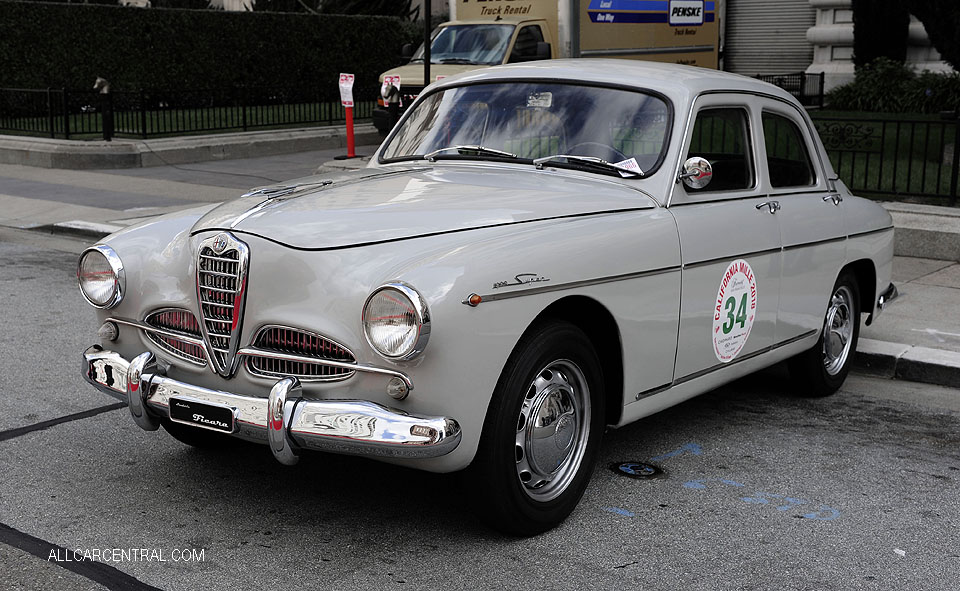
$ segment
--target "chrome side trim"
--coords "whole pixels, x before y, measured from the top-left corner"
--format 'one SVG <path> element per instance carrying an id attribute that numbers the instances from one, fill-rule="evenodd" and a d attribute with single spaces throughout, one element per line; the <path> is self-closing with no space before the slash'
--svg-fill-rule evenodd
<path id="1" fill-rule="evenodd" d="M 782 250 L 781 247 L 767 249 L 740 254 L 735 254 L 703 260 L 690 263 L 684 263 L 682 266 L 683 269 L 687 269 L 712 264 L 719 262 L 726 262 L 738 258 L 745 258 L 765 255 L 769 254 L 778 253 Z"/>
<path id="2" fill-rule="evenodd" d="M 462 304 L 475 308 L 479 303 L 484 303 L 551 292 L 581 288 L 587 286 L 623 281 L 667 273 L 681 270 L 680 264 L 651 270 L 597 278 L 530 288 L 495 294 L 481 295 L 481 302 L 475 304 L 471 304 L 471 296 L 479 294 L 472 294 L 463 300 Z"/>
<path id="3" fill-rule="evenodd" d="M 847 240 L 847 236 L 842 236 L 838 237 L 808 242 L 794 244 L 782 247 L 783 252 L 791 250 L 808 247 L 827 244 L 837 242 L 842 242 Z"/>
<path id="4" fill-rule="evenodd" d="M 245 347 L 237 351 L 237 357 L 250 356 L 276 359 L 293 362 L 323 365 L 399 378 L 405 383 L 410 390 L 414 390 L 414 384 L 406 374 L 398 371 L 362 364 L 319 359 L 305 356 L 268 351 L 253 347 Z"/>
<path id="5" fill-rule="evenodd" d="M 721 363 L 675 379 L 671 383 L 638 393 L 635 397 L 636 401 L 662 393 L 674 387 L 712 373 L 716 371 L 759 356 L 782 347 L 789 345 L 817 334 L 818 330 L 811 330 L 799 335 L 748 354 L 739 357 L 727 363 Z"/>
<path id="6" fill-rule="evenodd" d="M 130 362 L 116 353 L 93 345 L 84 352 L 84 378 L 100 390 L 116 395 L 120 386 L 113 377 L 100 381 L 108 376 L 124 376 L 124 400 L 129 400 L 131 411 L 138 425 L 150 431 L 159 425 L 159 420 L 169 416 L 170 397 L 179 397 L 232 409 L 235 419 L 234 436 L 268 444 L 281 461 L 290 464 L 299 449 L 311 449 L 356 455 L 418 459 L 442 456 L 455 450 L 463 437 L 456 419 L 442 416 L 415 415 L 365 400 L 314 400 L 300 397 L 299 381 L 291 378 L 281 379 L 274 385 L 269 398 L 250 397 L 196 386 L 168 378 L 154 362 L 152 353 L 146 352 Z"/>
<path id="7" fill-rule="evenodd" d="M 847 238 L 852 238 L 866 236 L 885 232 L 894 230 L 894 226 L 889 226 L 889 227 L 873 230 L 849 234 Z"/>

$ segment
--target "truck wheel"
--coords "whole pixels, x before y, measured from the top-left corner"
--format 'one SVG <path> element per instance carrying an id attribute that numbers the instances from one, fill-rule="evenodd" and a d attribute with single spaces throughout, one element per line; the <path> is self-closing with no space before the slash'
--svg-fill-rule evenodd
<path id="1" fill-rule="evenodd" d="M 481 516 L 494 528 L 512 535 L 533 535 L 555 527 L 573 511 L 585 491 L 597 457 L 605 420 L 602 372 L 598 358 L 587 336 L 571 323 L 553 321 L 534 329 L 523 338 L 505 366 L 489 407 L 478 452 L 470 471 L 470 482 Z"/>
<path id="2" fill-rule="evenodd" d="M 173 422 L 168 419 L 161 419 L 161 425 L 172 437 L 184 444 L 201 449 L 222 449 L 238 442 L 231 437 L 208 430 L 184 425 Z"/>
<path id="3" fill-rule="evenodd" d="M 849 372 L 858 341 L 860 325 L 860 304 L 858 284 L 854 275 L 845 271 L 837 280 L 828 304 L 820 337 L 814 347 L 790 360 L 789 365 L 791 376 L 799 383 L 798 394 L 805 397 L 821 397 L 833 394 L 840 388 Z"/>

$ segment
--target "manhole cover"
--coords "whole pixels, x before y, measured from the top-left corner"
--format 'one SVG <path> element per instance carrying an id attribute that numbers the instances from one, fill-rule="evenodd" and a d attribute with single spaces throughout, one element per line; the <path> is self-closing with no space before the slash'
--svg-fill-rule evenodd
<path id="1" fill-rule="evenodd" d="M 613 471 L 618 474 L 624 476 L 641 479 L 649 479 L 663 474 L 663 470 L 656 466 L 647 463 L 630 461 L 632 462 L 615 462 L 610 466 Z"/>

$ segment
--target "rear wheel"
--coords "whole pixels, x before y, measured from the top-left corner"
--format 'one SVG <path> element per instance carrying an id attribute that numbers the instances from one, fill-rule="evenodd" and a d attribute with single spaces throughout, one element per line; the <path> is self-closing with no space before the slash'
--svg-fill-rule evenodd
<path id="1" fill-rule="evenodd" d="M 514 535 L 534 535 L 558 525 L 573 511 L 587 486 L 597 455 L 604 424 L 604 399 L 600 364 L 588 338 L 576 327 L 566 322 L 552 322 L 543 325 L 524 337 L 507 364 L 496 389 L 485 421 L 482 439 L 468 479 L 483 517 L 494 528 Z"/>
<path id="2" fill-rule="evenodd" d="M 791 359 L 789 365 L 792 377 L 801 384 L 797 392 L 802 396 L 809 397 L 820 397 L 832 394 L 840 388 L 849 372 L 859 336 L 860 318 L 860 308 L 859 289 L 855 276 L 849 272 L 844 272 L 838 279 L 834 287 L 827 309 L 819 340 L 813 348 Z"/>

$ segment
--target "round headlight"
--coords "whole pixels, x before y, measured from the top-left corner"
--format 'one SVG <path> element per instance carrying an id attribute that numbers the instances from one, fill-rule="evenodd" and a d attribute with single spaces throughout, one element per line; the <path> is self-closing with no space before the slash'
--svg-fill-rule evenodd
<path id="1" fill-rule="evenodd" d="M 78 281 L 81 292 L 87 301 L 92 305 L 98 308 L 111 308 L 117 305 L 121 301 L 125 287 L 125 280 L 122 262 L 113 249 L 104 245 L 98 245 L 88 249 L 81 255 L 78 266 Z"/>
<path id="2" fill-rule="evenodd" d="M 424 351 L 430 332 L 430 322 L 429 313 L 424 300 L 417 291 L 403 283 L 389 283 L 375 290 L 367 300 L 363 310 L 363 323 L 365 335 L 369 343 L 379 354 L 390 359 L 411 359 Z"/>

